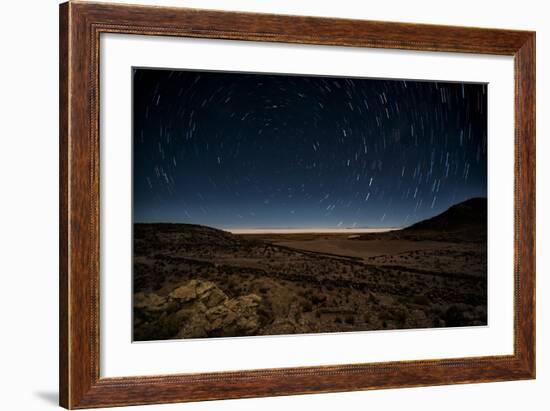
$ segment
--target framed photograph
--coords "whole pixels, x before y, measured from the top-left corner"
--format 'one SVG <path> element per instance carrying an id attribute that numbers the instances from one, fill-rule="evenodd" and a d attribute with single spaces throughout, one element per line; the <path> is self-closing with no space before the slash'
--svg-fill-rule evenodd
<path id="1" fill-rule="evenodd" d="M 535 378 L 535 32 L 213 11 L 192 9 L 71 2 L 60 5 L 60 404 L 68 409 L 527 379 Z"/>

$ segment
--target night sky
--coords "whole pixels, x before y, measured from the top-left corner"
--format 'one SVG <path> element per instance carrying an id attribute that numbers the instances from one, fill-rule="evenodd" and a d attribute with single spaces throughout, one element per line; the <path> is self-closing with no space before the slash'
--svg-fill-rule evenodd
<path id="1" fill-rule="evenodd" d="M 135 69 L 133 75 L 133 157 L 134 222 L 176 222 L 200 224 L 220 228 L 304 228 L 401 227 L 438 214 L 459 201 L 487 195 L 487 85 L 481 84 L 237 73 Z"/>

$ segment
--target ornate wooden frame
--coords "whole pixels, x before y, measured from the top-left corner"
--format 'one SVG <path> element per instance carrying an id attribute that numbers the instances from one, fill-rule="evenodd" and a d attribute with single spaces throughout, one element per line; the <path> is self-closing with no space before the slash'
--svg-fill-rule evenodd
<path id="1" fill-rule="evenodd" d="M 526 379 L 535 378 L 535 32 L 275 15 L 211 11 L 191 9 L 70 2 L 60 6 L 60 405 L 69 408 L 82 408 L 327 392 Z M 515 244 L 514 355 L 502 356 L 346 365 L 172 375 L 148 377 L 100 378 L 99 367 L 99 109 L 99 58 L 100 34 L 105 32 L 168 36 L 247 40 L 362 47 L 493 54 L 513 56 L 515 64 Z"/>

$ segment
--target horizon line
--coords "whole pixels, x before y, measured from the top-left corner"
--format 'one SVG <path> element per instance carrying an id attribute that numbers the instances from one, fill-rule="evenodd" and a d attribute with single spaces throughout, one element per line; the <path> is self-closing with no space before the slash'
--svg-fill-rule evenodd
<path id="1" fill-rule="evenodd" d="M 345 228 L 330 228 L 317 227 L 313 228 L 225 228 L 221 230 L 235 234 L 353 234 L 376 233 L 393 231 L 403 229 L 399 227 L 383 227 L 361 228 L 343 227 Z"/>
<path id="2" fill-rule="evenodd" d="M 187 225 L 198 226 L 228 232 L 234 234 L 299 234 L 303 233 L 316 234 L 354 234 L 377 233 L 402 230 L 408 226 L 365 227 L 241 227 L 219 227 L 195 223 L 169 222 L 133 222 L 133 224 L 162 224 Z"/>
<path id="3" fill-rule="evenodd" d="M 182 224 L 203 226 L 225 231 L 232 233 L 250 231 L 267 233 L 272 232 L 279 232 L 291 230 L 294 232 L 313 233 L 347 232 L 352 234 L 352 231 L 365 232 L 380 232 L 401 230 L 418 223 L 422 221 L 428 220 L 444 213 L 455 206 L 475 199 L 489 200 L 487 196 L 468 197 L 466 200 L 460 201 L 449 206 L 443 211 L 415 221 L 414 220 L 400 226 L 370 227 L 311 227 L 251 227 L 252 228 L 224 227 L 214 226 L 200 223 L 176 221 L 132 221 L 132 224 Z"/>

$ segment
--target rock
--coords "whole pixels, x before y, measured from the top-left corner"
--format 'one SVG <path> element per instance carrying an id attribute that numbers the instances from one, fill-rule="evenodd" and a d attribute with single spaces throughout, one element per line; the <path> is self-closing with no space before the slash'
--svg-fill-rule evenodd
<path id="1" fill-rule="evenodd" d="M 267 327 L 267 334 L 274 335 L 287 334 L 291 334 L 295 333 L 297 329 L 297 325 L 293 322 L 289 320 L 285 319 L 279 319 L 274 322 Z"/>
<path id="2" fill-rule="evenodd" d="M 169 297 L 181 303 L 187 303 L 198 299 L 208 307 L 212 307 L 221 303 L 227 299 L 227 297 L 213 282 L 197 280 L 192 280 L 187 283 L 178 287 L 171 292 Z"/>
<path id="3" fill-rule="evenodd" d="M 255 314 L 260 302 L 261 302 L 262 298 L 257 295 L 253 294 L 248 294 L 250 295 L 243 296 L 230 300 L 225 304 L 228 308 L 237 313 L 246 316 Z"/>
<path id="4" fill-rule="evenodd" d="M 203 338 L 208 336 L 204 320 L 206 308 L 203 304 L 199 303 L 200 304 L 195 304 L 191 307 L 181 309 L 177 314 L 179 322 L 179 330 L 176 335 L 176 338 Z"/>
<path id="5" fill-rule="evenodd" d="M 237 317 L 235 312 L 234 312 L 229 309 L 224 305 L 221 305 L 208 310 L 206 314 L 208 331 L 212 332 L 221 331 L 225 329 L 231 325 L 235 322 Z"/>
<path id="6" fill-rule="evenodd" d="M 409 316 L 407 319 L 407 323 L 415 327 L 428 327 L 430 326 L 430 322 L 428 318 L 425 313 L 421 310 L 417 309 L 413 309 L 409 314 Z"/>
<path id="7" fill-rule="evenodd" d="M 259 328 L 261 323 L 258 309 L 262 298 L 254 294 L 251 294 L 226 301 L 222 304 L 215 306 L 207 311 L 206 316 L 209 322 L 208 327 L 209 331 L 214 335 L 223 331 L 223 335 L 247 335 L 254 332 Z"/>
<path id="8" fill-rule="evenodd" d="M 237 314 L 239 329 L 247 334 L 254 331 L 260 326 L 260 318 L 257 311 L 262 298 L 254 294 L 243 296 L 233 300 L 229 301 L 228 306 Z"/>
<path id="9" fill-rule="evenodd" d="M 219 290 L 213 282 L 208 281 L 192 280 L 192 282 L 195 282 L 196 292 L 197 296 L 201 296 L 205 294 L 209 291 L 213 289 Z"/>
<path id="10" fill-rule="evenodd" d="M 166 298 L 160 296 L 154 293 L 149 293 L 139 292 L 134 295 L 134 308 L 139 310 L 156 312 L 163 311 L 168 307 L 168 303 Z"/>
<path id="11" fill-rule="evenodd" d="M 211 288 L 201 296 L 201 301 L 206 307 L 210 308 L 219 305 L 227 300 L 226 294 L 217 288 Z"/>
<path id="12" fill-rule="evenodd" d="M 187 302 L 193 300 L 197 298 L 196 287 L 196 280 L 192 280 L 192 281 L 175 289 L 169 294 L 170 298 L 177 300 L 181 302 Z"/>
<path id="13" fill-rule="evenodd" d="M 201 338 L 212 336 L 250 335 L 258 330 L 265 321 L 265 315 L 262 310 L 266 309 L 261 297 L 255 294 L 251 294 L 231 299 L 211 281 L 191 280 L 179 286 L 171 291 L 168 297 L 162 297 L 152 293 L 136 293 L 135 298 L 135 307 L 140 314 L 139 324 L 142 331 L 139 335 L 145 339 L 149 339 L 153 336 L 161 335 L 165 338 Z M 148 321 L 147 326 L 143 321 Z"/>

